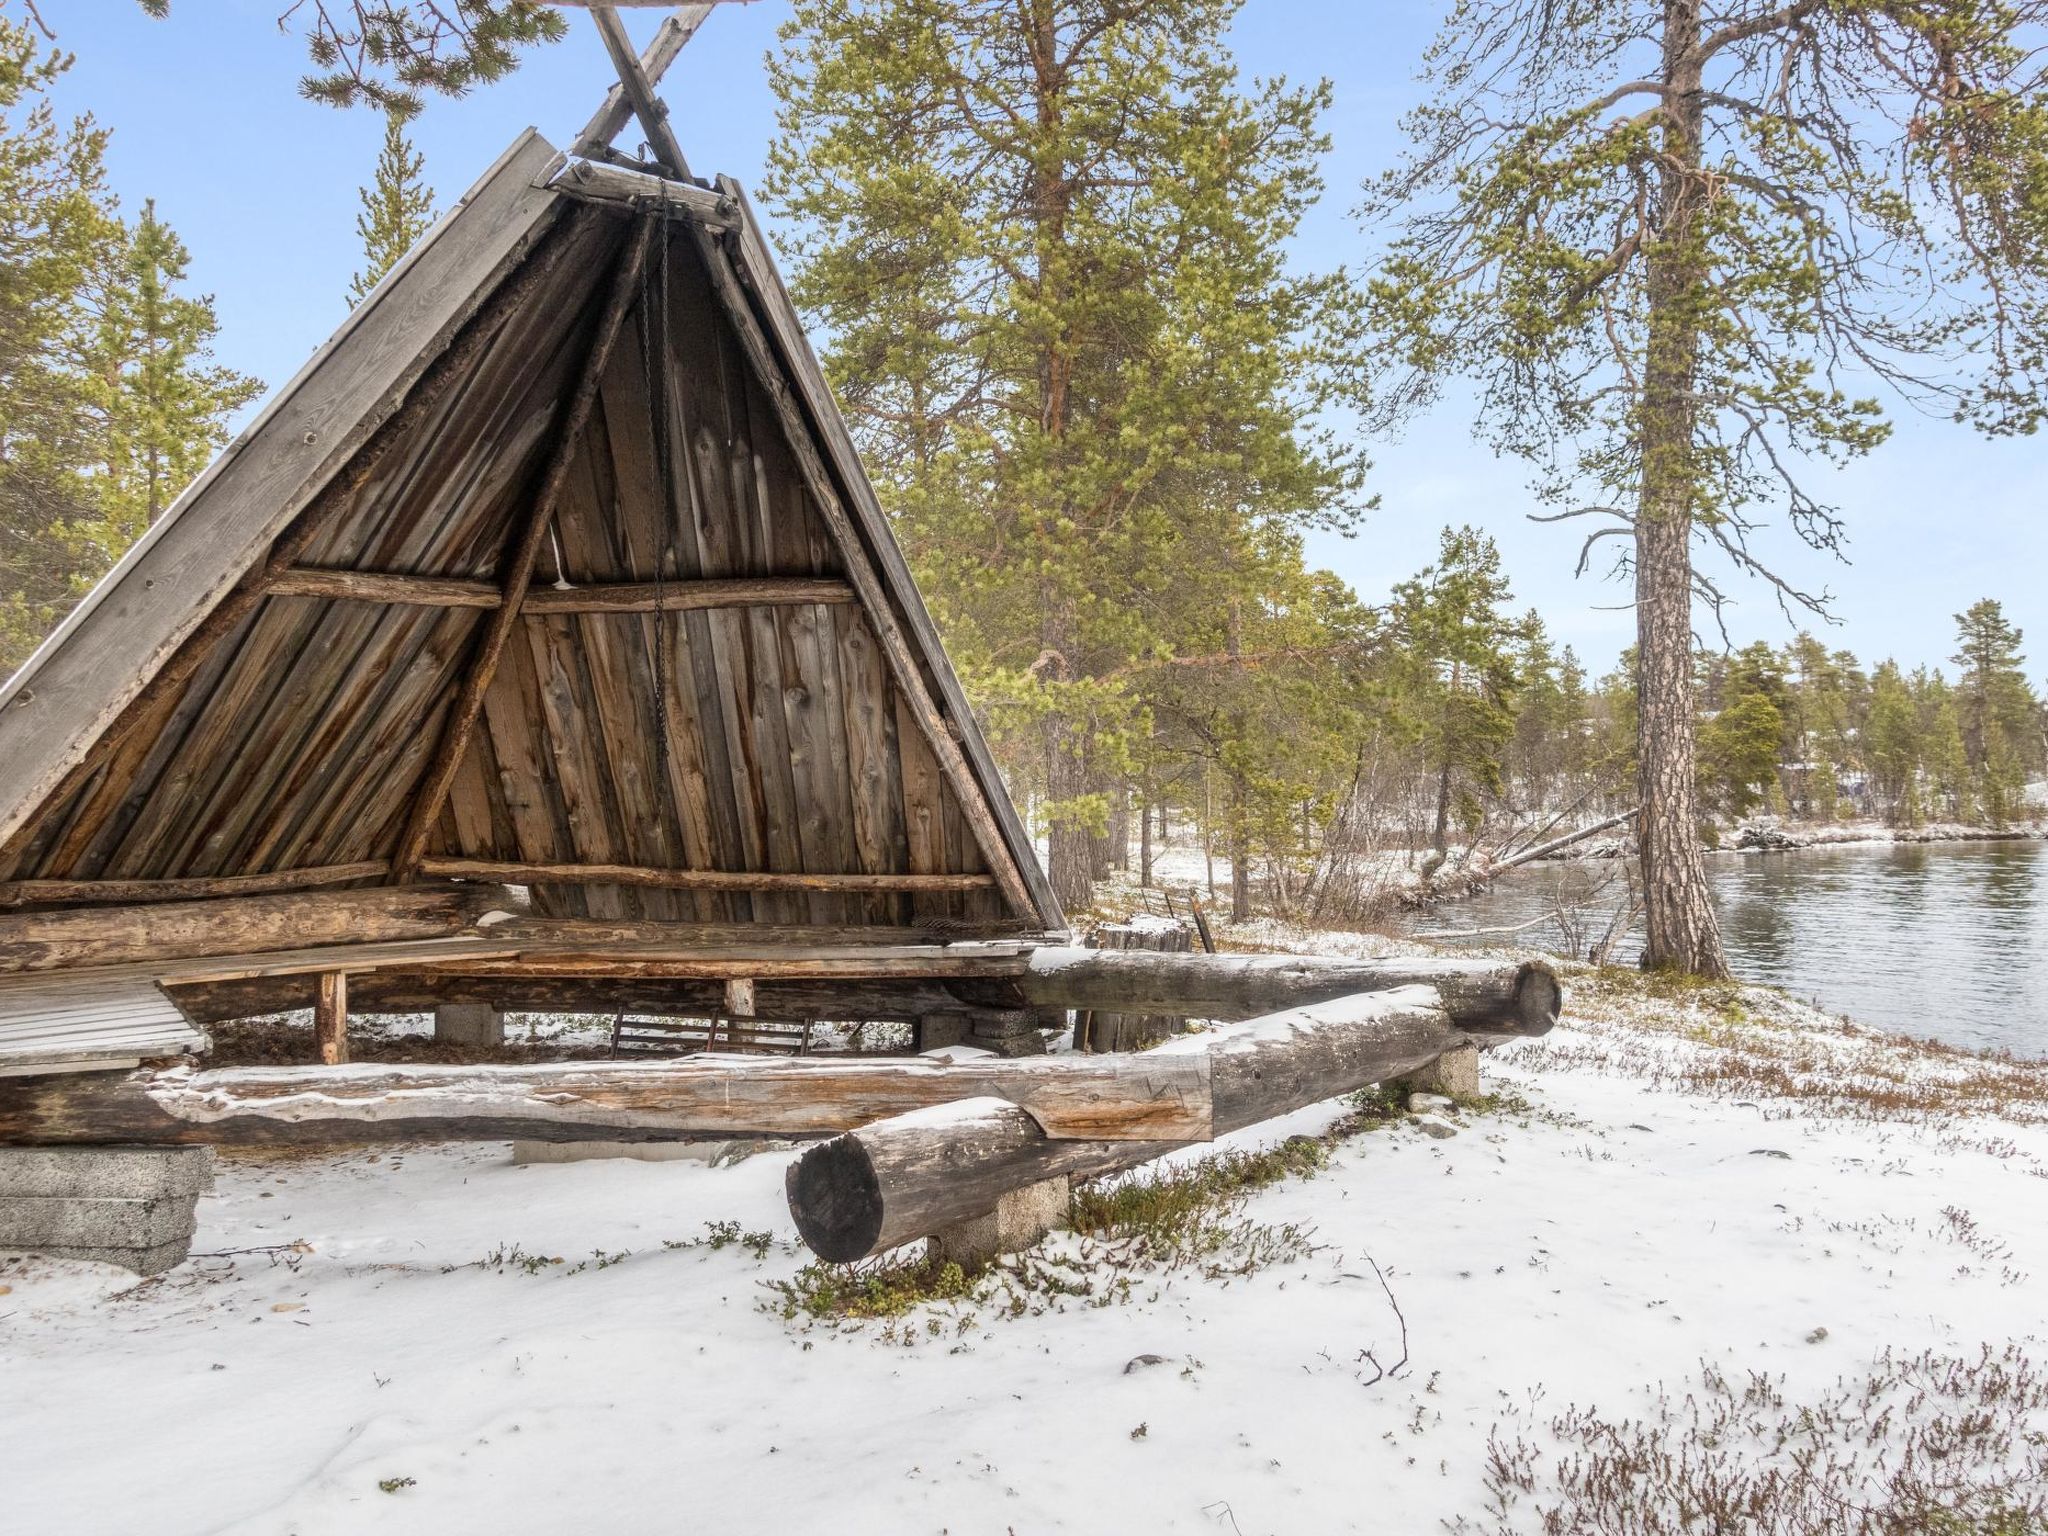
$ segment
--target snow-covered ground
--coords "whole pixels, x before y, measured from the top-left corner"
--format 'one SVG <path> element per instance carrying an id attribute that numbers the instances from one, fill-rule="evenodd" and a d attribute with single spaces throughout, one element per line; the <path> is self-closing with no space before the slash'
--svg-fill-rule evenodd
<path id="1" fill-rule="evenodd" d="M 1574 1407 L 1667 1433 L 1726 1379 L 1745 1403 L 1860 1403 L 1875 1362 L 1927 1349 L 1964 1359 L 2037 1343 L 2048 1317 L 2048 1070 L 1876 1041 L 1761 992 L 1654 993 L 1578 978 L 1565 1027 L 1489 1060 L 1504 1106 L 1460 1112 L 1454 1137 L 1403 1121 L 1341 1142 L 1327 1171 L 1252 1196 L 1247 1219 L 1313 1228 L 1314 1252 L 1246 1276 L 1139 1270 L 1130 1300 L 1032 1294 L 1016 1317 L 995 1298 L 929 1305 L 894 1323 L 791 1324 L 764 1285 L 802 1267 L 780 1190 L 787 1152 L 717 1168 L 691 1162 L 513 1166 L 498 1144 L 294 1160 L 224 1160 L 191 1263 L 150 1283 L 92 1266 L 21 1260 L 0 1269 L 0 1525 L 27 1533 L 704 1532 L 1238 1532 L 1535 1530 Z M 1263 1128 L 1258 1140 L 1323 1128 L 1341 1105 Z M 770 1235 L 762 1256 L 712 1223 Z M 1722 1444 L 1740 1466 L 1763 1465 L 1740 1439 Z"/>

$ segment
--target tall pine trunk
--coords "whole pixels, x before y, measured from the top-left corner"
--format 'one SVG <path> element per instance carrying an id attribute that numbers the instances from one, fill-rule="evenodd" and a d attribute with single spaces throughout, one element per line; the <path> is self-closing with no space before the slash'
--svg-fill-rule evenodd
<path id="1" fill-rule="evenodd" d="M 1635 565 L 1638 643 L 1639 844 L 1646 938 L 1643 965 L 1721 978 L 1728 968 L 1699 842 L 1694 730 L 1691 536 L 1697 503 L 1696 386 L 1706 269 L 1699 221 L 1707 194 L 1701 167 L 1702 86 L 1694 56 L 1701 36 L 1698 0 L 1665 0 L 1664 19 L 1665 79 L 1670 89 L 1660 174 L 1658 235 L 1647 262 L 1648 340 L 1641 418 L 1642 471 L 1635 529 Z"/>

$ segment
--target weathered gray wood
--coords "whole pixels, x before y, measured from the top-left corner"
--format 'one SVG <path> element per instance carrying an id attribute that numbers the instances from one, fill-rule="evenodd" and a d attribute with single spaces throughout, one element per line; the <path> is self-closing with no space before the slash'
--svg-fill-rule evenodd
<path id="1" fill-rule="evenodd" d="M 1555 973 L 1545 962 L 1420 957 L 1370 961 L 1287 955 L 1168 953 L 1045 947 L 1034 952 L 1031 969 L 1017 984 L 1030 1004 L 1044 1007 L 1110 1009 L 1122 1012 L 1233 1020 L 1359 993 L 1419 984 L 1435 987 L 1459 1028 L 1487 1033 L 1542 1034 L 1557 1021 L 1563 995 Z"/>
<path id="2" fill-rule="evenodd" d="M 1000 1194 L 1055 1176 L 1088 1177 L 1135 1165 L 1171 1150 L 1172 1143 L 1052 1141 L 1032 1119 L 1009 1104 L 978 1100 L 918 1112 L 863 1127 L 807 1151 L 785 1175 L 788 1198 L 799 1232 L 818 1256 L 837 1263 L 858 1260 L 992 1210 Z M 1208 1060 L 1214 1124 L 1219 1135 L 1418 1069 L 1464 1041 L 1430 988 L 1419 986 L 1338 999 L 1180 1039 L 1135 1059 Z"/>
<path id="3" fill-rule="evenodd" d="M 493 609 L 502 605 L 503 595 L 498 584 L 487 581 L 366 571 L 294 567 L 270 581 L 269 595 L 388 604 Z"/>
<path id="4" fill-rule="evenodd" d="M 677 6 L 674 14 L 663 21 L 640 60 L 641 70 L 651 84 L 657 83 L 721 0 Z M 602 105 L 571 146 L 571 154 L 588 156 L 604 152 L 632 118 L 632 108 L 621 83 L 609 89 Z M 670 0 L 626 0 L 637 5 L 668 4 Z"/>
<path id="5" fill-rule="evenodd" d="M 188 489 L 0 692 L 0 842 L 11 837 L 191 633 L 229 593 L 321 488 L 403 402 L 406 392 L 540 236 L 562 205 L 552 193 L 531 183 L 555 152 L 537 134 L 522 137 L 266 408 L 257 419 Z"/>
<path id="6" fill-rule="evenodd" d="M 971 715 L 949 720 L 932 698 L 920 660 L 903 633 L 890 599 L 843 505 L 785 375 L 722 247 L 699 237 L 700 251 L 758 383 L 772 404 L 818 508 L 835 537 L 903 701 L 950 781 L 1005 897 L 1017 915 L 1058 913 L 1034 901 L 1018 858 L 1003 838 L 993 801 L 969 769 L 959 743 L 973 732 Z M 800 367 L 791 369 L 800 388 L 807 382 Z M 927 654 L 937 668 L 936 651 Z"/>
<path id="7" fill-rule="evenodd" d="M 346 864 L 312 867 L 243 875 L 150 880 L 23 880 L 0 883 L 0 907 L 73 904 L 117 905 L 283 893 L 381 878 L 388 870 L 387 861 L 375 860 Z"/>
<path id="8" fill-rule="evenodd" d="M 156 1144 L 307 1145 L 429 1139 L 666 1139 L 706 1134 L 826 1136 L 911 1110 L 965 1097 L 996 1096 L 1026 1107 L 1051 1136 L 1086 1139 L 1203 1140 L 1211 1127 L 1207 1058 L 1158 1059 L 1149 1054 L 1122 1058 L 1049 1058 L 951 1063 L 922 1058 L 824 1058 L 730 1061 L 702 1055 L 672 1062 L 568 1063 L 533 1066 L 427 1066 L 277 1067 L 96 1074 L 0 1081 L 0 1144 L 30 1145 L 112 1141 Z"/>
<path id="9" fill-rule="evenodd" d="M 655 208 L 672 217 L 685 218 L 715 234 L 735 228 L 735 209 L 721 194 L 695 185 L 595 160 L 570 159 L 555 169 L 548 184 L 551 189 L 566 195 L 597 202 L 641 208 Z"/>
<path id="10" fill-rule="evenodd" d="M 257 954 L 307 946 L 431 938 L 473 931 L 487 914 L 517 912 L 520 902 L 502 886 L 449 884 L 236 897 L 106 909 L 79 908 L 0 915 L 0 973 L 133 964 L 159 965 L 189 957 Z"/>
<path id="11" fill-rule="evenodd" d="M 483 860 L 431 855 L 420 860 L 420 873 L 433 877 L 523 883 L 611 884 L 674 890 L 820 892 L 962 891 L 992 887 L 992 877 L 982 874 L 747 872 L 686 869 L 662 869 L 619 865 L 533 863 Z"/>
<path id="12" fill-rule="evenodd" d="M 350 1006 L 354 1015 L 430 1013 L 439 1002 L 477 1002 L 503 1012 L 585 1013 L 610 1017 L 622 1012 L 703 1018 L 718 1012 L 723 1000 L 722 982 L 688 979 L 573 977 L 483 977 L 383 970 L 351 973 Z M 939 981 L 900 978 L 880 980 L 757 981 L 753 1016 L 771 1020 L 894 1021 L 907 1023 L 941 1012 L 972 1019 L 982 1012 L 961 1003 Z M 313 1007 L 315 984 L 312 973 L 226 981 L 172 982 L 166 989 L 189 1018 L 201 1025 Z"/>
<path id="13" fill-rule="evenodd" d="M 564 412 L 558 445 L 536 494 L 533 509 L 502 574 L 504 605 L 495 611 L 450 712 L 439 747 L 419 791 L 393 859 L 393 868 L 402 878 L 415 868 L 435 825 L 483 708 L 484 699 L 511 633 L 567 472 L 595 399 L 620 328 L 638 290 L 639 277 L 656 228 L 650 221 L 640 222 L 614 276 L 614 285 L 580 380 Z"/>
<path id="14" fill-rule="evenodd" d="M 797 577 L 734 577 L 653 583 L 616 583 L 529 590 L 523 607 L 527 613 L 635 613 L 674 612 L 734 608 L 852 604 L 857 596 L 847 582 L 831 578 Z"/>
<path id="15" fill-rule="evenodd" d="M 667 120 L 667 107 L 655 96 L 653 86 L 634 51 L 624 27 L 611 6 L 585 0 L 619 77 L 625 98 L 660 162 L 677 178 L 689 176 L 688 164 Z"/>
<path id="16" fill-rule="evenodd" d="M 715 185 L 740 214 L 733 259 L 745 289 L 755 298 L 849 500 L 860 531 L 855 541 L 871 552 L 881 579 L 904 616 L 918 651 L 928 665 L 949 730 L 981 791 L 966 798 L 987 805 L 996 823 L 998 849 L 983 848 L 992 871 L 1013 860 L 1035 910 L 1049 931 L 1065 930 L 1066 920 L 1038 862 L 1033 843 L 1018 814 L 889 525 L 743 189 L 729 177 L 720 177 Z"/>

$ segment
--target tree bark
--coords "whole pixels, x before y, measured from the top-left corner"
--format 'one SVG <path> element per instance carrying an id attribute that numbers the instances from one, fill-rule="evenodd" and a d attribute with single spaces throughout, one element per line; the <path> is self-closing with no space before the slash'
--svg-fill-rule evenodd
<path id="1" fill-rule="evenodd" d="M 1707 197 L 1700 142 L 1703 108 L 1697 51 L 1701 35 L 1698 0 L 1665 0 L 1663 45 L 1666 79 L 1674 94 L 1667 102 L 1659 173 L 1657 233 L 1647 259 L 1649 326 L 1640 427 L 1642 468 L 1635 531 L 1635 571 L 1638 626 L 1639 842 L 1646 940 L 1642 964 L 1719 978 L 1729 973 L 1699 842 L 1694 730 L 1691 538 L 1700 494 L 1696 430 L 1702 294 L 1708 278 L 1698 223 Z"/>

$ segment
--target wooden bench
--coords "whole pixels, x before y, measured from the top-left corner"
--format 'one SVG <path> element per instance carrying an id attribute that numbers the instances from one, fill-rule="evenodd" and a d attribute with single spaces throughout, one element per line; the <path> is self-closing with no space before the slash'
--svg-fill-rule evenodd
<path id="1" fill-rule="evenodd" d="M 640 1055 L 689 1055 L 709 1050 L 801 1056 L 810 1054 L 813 1020 L 801 1022 L 719 1018 L 634 1017 L 622 1012 L 614 1018 L 611 1043 L 613 1057 Z"/>

